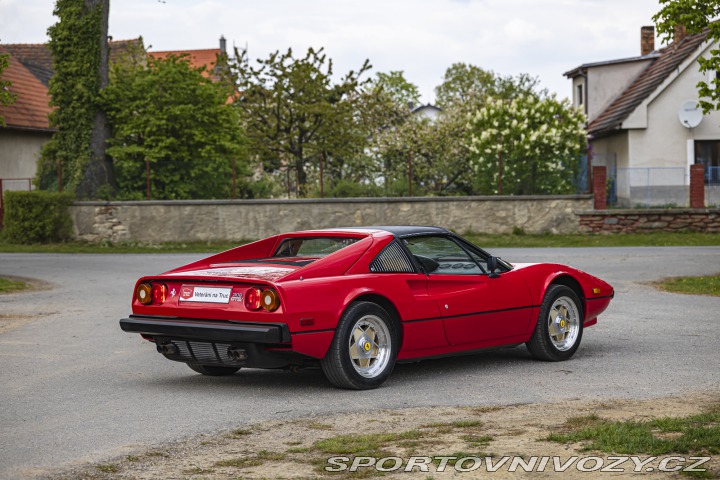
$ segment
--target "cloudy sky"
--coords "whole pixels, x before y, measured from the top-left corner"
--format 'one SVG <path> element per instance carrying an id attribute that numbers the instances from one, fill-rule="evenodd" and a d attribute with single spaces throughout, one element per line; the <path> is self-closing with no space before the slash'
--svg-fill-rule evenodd
<path id="1" fill-rule="evenodd" d="M 298 55 L 309 47 L 324 47 L 334 61 L 337 74 L 359 68 L 367 57 L 376 71 L 402 70 L 408 80 L 419 86 L 424 104 L 434 100 L 434 89 L 441 81 L 446 68 L 456 62 L 470 63 L 503 74 L 527 73 L 539 77 L 543 86 L 563 97 L 571 95 L 570 83 L 562 74 L 579 64 L 640 55 L 640 26 L 652 24 L 652 17 L 660 8 L 657 0 L 306 0 L 111 0 L 110 35 L 115 39 L 142 38 L 154 51 L 215 48 L 221 34 L 228 38 L 228 46 L 249 47 L 250 58 L 266 57 L 272 51 L 293 48 Z M 46 29 L 57 20 L 52 14 L 54 0 L 0 0 L 0 43 L 41 43 L 47 40 Z"/>

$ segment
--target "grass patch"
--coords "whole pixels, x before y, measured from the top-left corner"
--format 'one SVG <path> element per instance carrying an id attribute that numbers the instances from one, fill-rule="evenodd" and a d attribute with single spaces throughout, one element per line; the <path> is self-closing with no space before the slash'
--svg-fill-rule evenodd
<path id="1" fill-rule="evenodd" d="M 266 450 L 262 450 L 253 456 L 247 457 L 222 460 L 215 463 L 215 466 L 224 467 L 229 467 L 243 468 L 262 465 L 267 461 L 279 461 L 285 459 L 286 455 L 285 453 L 273 452 Z"/>
<path id="2" fill-rule="evenodd" d="M 0 276 L 0 293 L 10 293 L 25 290 L 31 287 L 26 282 L 22 281 L 11 280 Z"/>
<path id="3" fill-rule="evenodd" d="M 248 435 L 252 434 L 252 430 L 240 428 L 232 431 L 226 435 L 229 438 L 238 439 Z"/>
<path id="4" fill-rule="evenodd" d="M 215 466 L 220 467 L 227 467 L 244 468 L 258 466 L 263 465 L 264 461 L 257 459 L 253 457 L 248 457 L 246 458 L 238 458 L 222 460 L 215 463 Z"/>
<path id="5" fill-rule="evenodd" d="M 547 247 L 603 247 L 642 246 L 720 246 L 720 235 L 716 234 L 691 232 L 673 233 L 661 232 L 630 234 L 597 235 L 589 234 L 527 234 L 523 233 L 486 235 L 472 232 L 464 235 L 465 238 L 483 248 L 524 248 Z M 125 253 L 129 254 L 152 253 L 216 253 L 248 243 L 253 240 L 242 239 L 235 242 L 168 242 L 156 244 L 146 244 L 135 242 L 130 242 L 113 244 L 109 243 L 71 242 L 24 245 L 10 244 L 0 240 L 0 253 Z"/>
<path id="6" fill-rule="evenodd" d="M 483 435 L 469 434 L 467 435 L 462 435 L 460 438 L 469 444 L 469 446 L 475 448 L 479 448 L 488 446 L 490 442 L 495 438 L 490 435 Z"/>
<path id="7" fill-rule="evenodd" d="M 700 295 L 720 296 L 720 274 L 715 275 L 694 277 L 676 277 L 665 279 L 655 284 L 661 290 L 674 293 Z"/>
<path id="8" fill-rule="evenodd" d="M 551 234 L 519 234 L 489 235 L 471 233 L 464 235 L 465 238 L 483 248 L 524 248 L 547 247 L 616 247 L 639 246 L 716 246 L 720 245 L 720 235 L 708 233 L 688 232 L 675 233 L 659 232 L 651 233 L 619 234 L 606 235 L 578 234 L 555 235 Z"/>
<path id="9" fill-rule="evenodd" d="M 286 450 L 286 453 L 290 454 L 297 453 L 307 453 L 311 451 L 311 448 L 307 447 L 291 447 Z"/>
<path id="10" fill-rule="evenodd" d="M 304 426 L 311 429 L 318 430 L 324 430 L 326 431 L 333 430 L 334 427 L 332 425 L 320 422 L 312 421 L 314 422 L 308 422 L 304 423 Z"/>
<path id="11" fill-rule="evenodd" d="M 216 472 L 212 469 L 204 469 L 200 467 L 196 466 L 193 467 L 188 469 L 183 472 L 184 473 L 189 475 L 196 474 L 208 474 Z"/>
<path id="12" fill-rule="evenodd" d="M 482 421 L 478 420 L 459 420 L 451 422 L 437 422 L 424 425 L 420 428 L 434 430 L 434 433 L 444 434 L 453 432 L 457 430 L 464 430 L 478 428 L 482 426 Z"/>
<path id="13" fill-rule="evenodd" d="M 708 454 L 712 455 L 720 453 L 720 408 L 715 407 L 705 413 L 681 418 L 666 417 L 644 422 L 626 421 L 608 421 L 595 416 L 577 417 L 566 422 L 565 426 L 568 431 L 561 433 L 551 433 L 545 440 L 561 443 L 582 442 L 584 451 L 594 450 L 608 453 L 662 455 L 678 453 Z"/>
<path id="14" fill-rule="evenodd" d="M 16 244 L 11 244 L 0 241 L 0 253 L 80 253 L 105 254 L 109 253 L 124 254 L 163 253 L 216 253 L 236 247 L 250 242 L 250 240 L 240 240 L 236 242 L 220 242 L 216 243 L 202 242 L 170 242 L 155 244 L 145 244 L 132 242 L 115 244 L 107 243 L 73 242 L 22 245 Z"/>
<path id="15" fill-rule="evenodd" d="M 96 466 L 97 470 L 98 470 L 104 473 L 115 473 L 119 472 L 119 468 L 117 465 L 113 464 L 102 464 Z"/>
<path id="16" fill-rule="evenodd" d="M 376 452 L 389 444 L 403 440 L 414 440 L 422 436 L 422 433 L 417 431 L 410 431 L 399 433 L 384 433 L 361 435 L 341 435 L 317 441 L 313 445 L 315 449 L 323 453 L 338 455 L 346 454 L 363 455 L 368 455 L 372 452 Z"/>

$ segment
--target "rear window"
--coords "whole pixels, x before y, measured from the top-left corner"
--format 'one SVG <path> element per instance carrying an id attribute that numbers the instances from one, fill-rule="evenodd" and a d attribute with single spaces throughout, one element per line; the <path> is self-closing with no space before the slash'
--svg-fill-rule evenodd
<path id="1" fill-rule="evenodd" d="M 282 258 L 293 257 L 323 257 L 335 252 L 352 244 L 361 239 L 357 238 L 329 237 L 298 237 L 285 239 L 280 245 L 273 256 Z"/>

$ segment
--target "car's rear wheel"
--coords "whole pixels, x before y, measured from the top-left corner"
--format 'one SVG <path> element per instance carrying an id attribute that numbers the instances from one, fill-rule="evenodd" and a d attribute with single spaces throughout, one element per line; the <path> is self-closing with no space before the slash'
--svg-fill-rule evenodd
<path id="1" fill-rule="evenodd" d="M 327 354 L 321 361 L 322 370 L 330 382 L 337 387 L 357 390 L 377 388 L 387 379 L 394 368 L 398 346 L 396 327 L 388 313 L 379 305 L 369 302 L 356 302 L 351 304 L 340 319 L 333 341 Z"/>
<path id="2" fill-rule="evenodd" d="M 559 361 L 566 360 L 573 356 L 580 344 L 583 331 L 582 325 L 584 316 L 582 303 L 575 292 L 567 286 L 561 285 L 551 285 L 548 289 L 543 300 L 535 330 L 531 338 L 526 344 L 532 356 L 537 359 L 548 361 Z"/>
<path id="3" fill-rule="evenodd" d="M 201 374 L 209 376 L 224 376 L 231 375 L 240 370 L 240 367 L 227 367 L 219 366 L 203 365 L 192 363 L 187 363 L 188 367 L 194 371 Z"/>

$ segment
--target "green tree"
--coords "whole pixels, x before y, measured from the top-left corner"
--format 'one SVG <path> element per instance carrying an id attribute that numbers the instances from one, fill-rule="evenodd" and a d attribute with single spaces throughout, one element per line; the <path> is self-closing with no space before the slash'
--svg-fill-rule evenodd
<path id="1" fill-rule="evenodd" d="M 444 110 L 435 122 L 418 116 L 410 116 L 401 124 L 393 128 L 384 129 L 378 136 L 376 153 L 383 159 L 383 174 L 386 194 L 392 196 L 403 196 L 409 193 L 408 177 L 412 176 L 413 195 L 461 195 L 472 194 L 473 178 L 471 171 L 467 168 L 470 151 L 466 141 L 467 133 L 467 116 L 458 109 Z"/>
<path id="2" fill-rule="evenodd" d="M 392 100 L 406 108 L 411 104 L 416 105 L 420 102 L 420 93 L 417 86 L 405 79 L 403 71 L 390 71 L 389 73 L 377 72 L 374 78 L 368 83 L 368 90 L 380 90 L 385 92 Z"/>
<path id="3" fill-rule="evenodd" d="M 535 194 L 560 194 L 573 192 L 575 187 L 573 180 L 577 174 L 578 160 L 585 147 L 586 133 L 583 126 L 586 120 L 585 115 L 566 100 L 559 100 L 554 96 L 545 97 L 531 94 L 520 94 L 511 100 L 491 99 L 471 117 L 469 144 L 472 151 L 470 166 L 476 177 L 475 190 L 481 194 L 498 194 L 502 184 L 502 194 L 524 195 Z"/>
<path id="4" fill-rule="evenodd" d="M 99 106 L 100 92 L 108 84 L 108 46 L 107 37 L 109 0 L 56 0 L 54 13 L 60 20 L 48 29 L 50 40 L 48 45 L 53 57 L 54 74 L 50 82 L 51 105 L 57 107 L 50 115 L 50 123 L 58 129 L 51 140 L 43 149 L 38 169 L 37 182 L 41 188 L 57 187 L 57 164 L 61 162 L 68 188 L 76 190 L 78 195 L 85 197 L 96 197 L 99 189 L 116 188 L 112 162 L 105 152 L 106 141 L 110 134 L 105 113 Z"/>
<path id="5" fill-rule="evenodd" d="M 317 172 L 321 161 L 331 163 L 342 164 L 338 167 L 341 171 L 345 161 L 358 155 L 362 150 L 366 141 L 358 125 L 361 77 L 370 67 L 368 61 L 356 72 L 351 70 L 337 83 L 332 82 L 333 71 L 332 62 L 321 49 L 317 51 L 311 48 L 304 57 L 295 59 L 291 49 L 283 54 L 275 52 L 266 59 L 258 59 L 258 67 L 250 66 L 245 52 L 236 52 L 235 61 L 231 63 L 231 70 L 238 83 L 240 95 L 236 104 L 242 113 L 253 152 L 259 156 L 267 171 L 277 171 L 282 168 L 294 171 L 298 187 L 298 196 L 305 196 L 308 192 L 309 173 Z"/>
<path id="6" fill-rule="evenodd" d="M 455 63 L 446 70 L 442 83 L 435 89 L 437 105 L 445 109 L 453 107 L 472 110 L 483 104 L 487 97 L 509 99 L 519 94 L 527 94 L 537 89 L 538 79 L 522 73 L 515 77 L 511 76 L 501 76 L 471 64 Z"/>
<path id="7" fill-rule="evenodd" d="M 720 38 L 720 24 L 717 20 L 720 15 L 720 1 L 716 0 L 659 0 L 663 7 L 653 18 L 658 32 L 663 40 L 667 43 L 673 40 L 677 29 L 685 28 L 688 34 L 700 33 L 708 29 L 708 39 L 717 42 Z M 713 74 L 711 83 L 700 81 L 697 85 L 698 92 L 701 98 L 699 102 L 705 114 L 720 107 L 720 80 Z M 713 72 L 720 71 L 720 50 L 716 48 L 710 50 L 710 58 L 698 57 L 701 72 Z"/>
<path id="8" fill-rule="evenodd" d="M 107 152 L 114 158 L 118 180 L 123 196 L 143 198 L 146 187 L 146 159 L 150 162 L 152 198 L 162 199 L 225 198 L 230 197 L 232 164 L 234 158 L 242 175 L 247 174 L 245 142 L 237 109 L 226 103 L 233 92 L 227 85 L 213 82 L 201 74 L 205 68 L 192 68 L 187 57 L 170 55 L 167 59 L 149 59 L 147 63 L 132 61 L 132 56 L 115 64 L 112 69 L 112 82 L 102 95 L 113 132 Z"/>
<path id="9" fill-rule="evenodd" d="M 11 105 L 17 96 L 8 89 L 13 83 L 2 78 L 3 73 L 9 65 L 9 54 L 0 54 L 0 106 L 6 106 Z M 5 126 L 4 116 L 0 115 L 0 125 Z"/>

